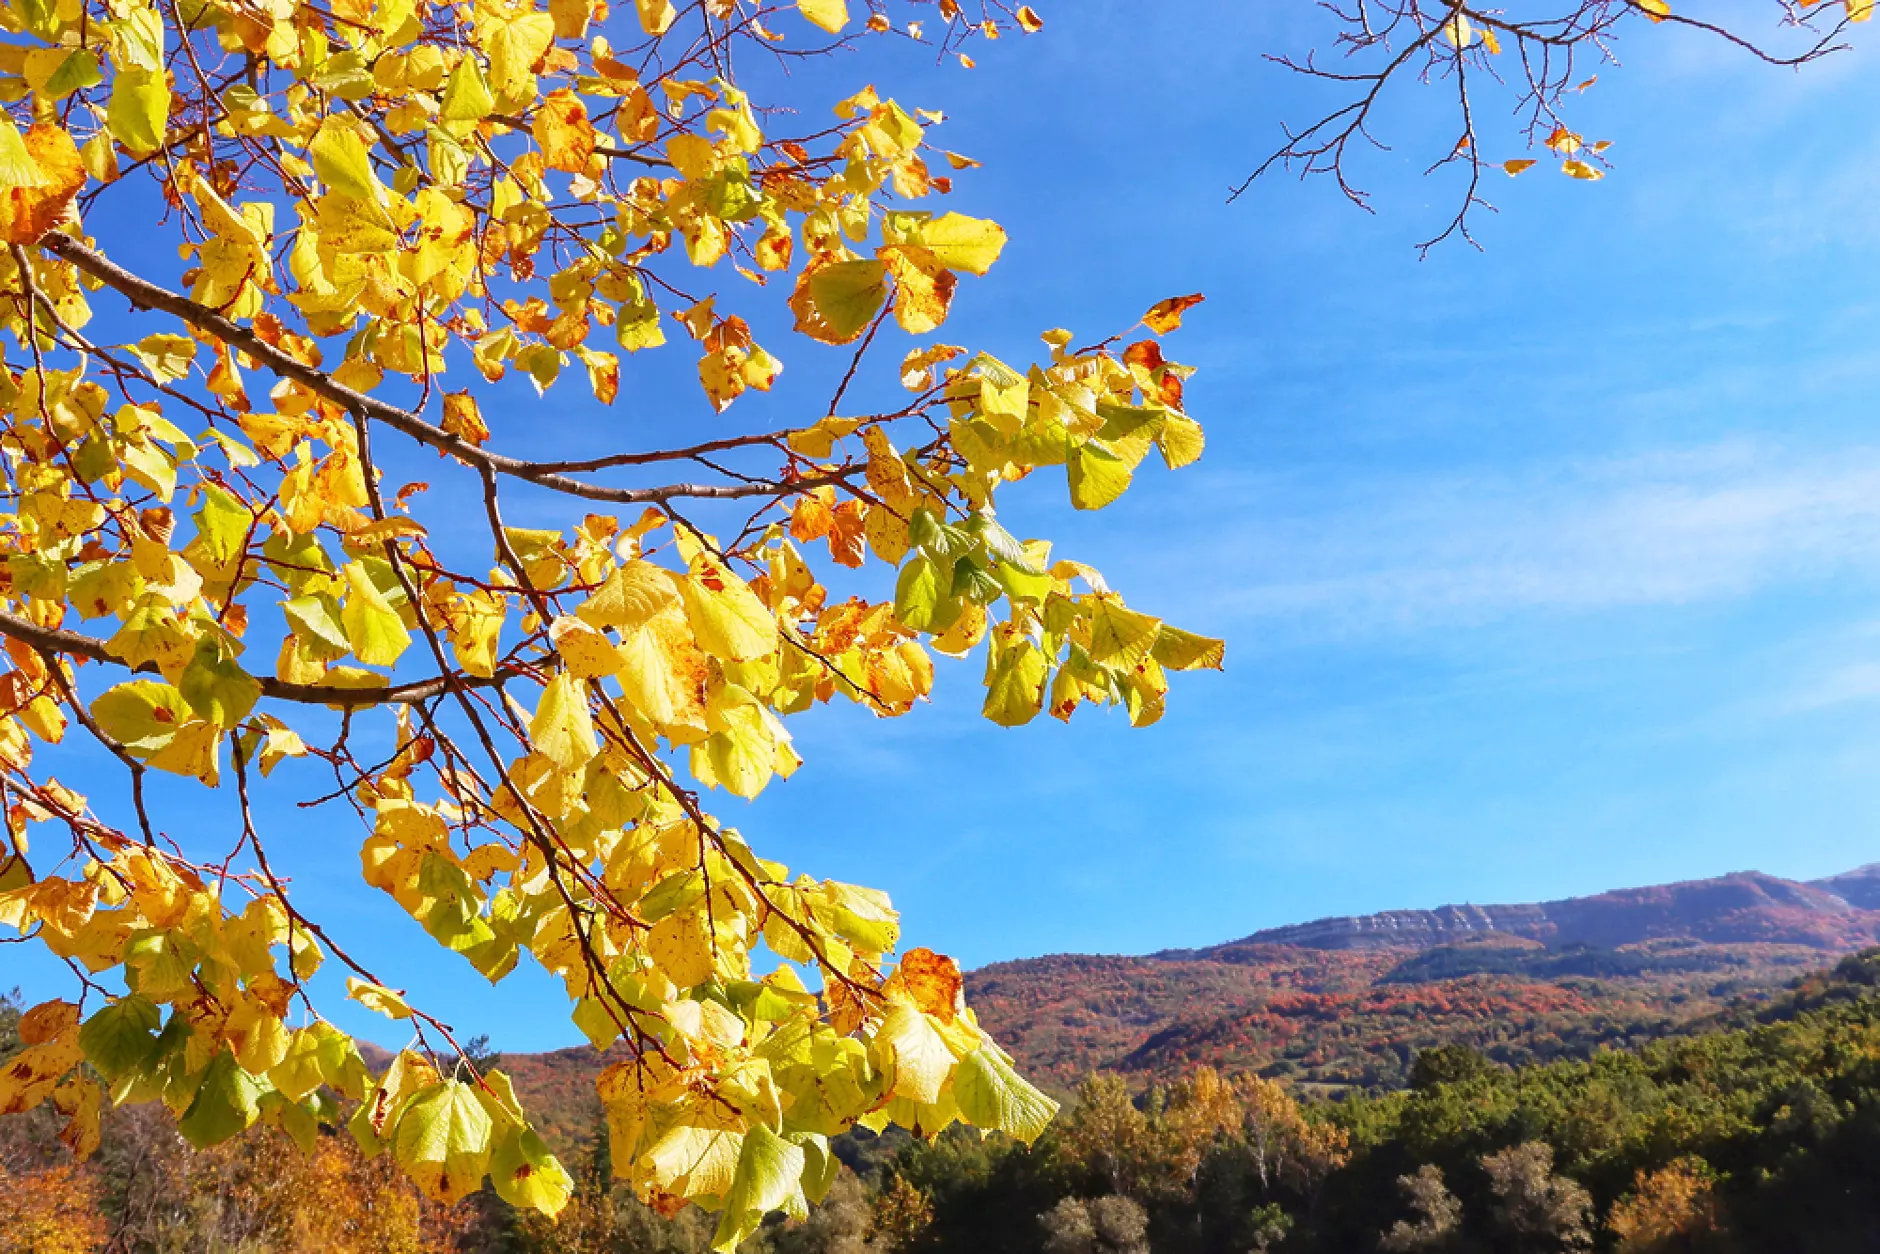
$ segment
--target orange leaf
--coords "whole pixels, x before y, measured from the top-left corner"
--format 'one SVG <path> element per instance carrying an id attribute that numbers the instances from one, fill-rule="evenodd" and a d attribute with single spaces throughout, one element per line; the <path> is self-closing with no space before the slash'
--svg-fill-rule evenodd
<path id="1" fill-rule="evenodd" d="M 906 1000 L 922 1011 L 944 1022 L 950 1022 L 963 1006 L 961 973 L 958 964 L 951 958 L 924 948 L 916 948 L 905 954 L 897 970 L 884 987 L 883 993 L 892 1000 Z"/>
<path id="2" fill-rule="evenodd" d="M 10 244 L 34 244 L 62 220 L 87 178 L 76 148 L 68 134 L 58 126 L 43 123 L 34 125 L 23 138 L 25 154 L 35 178 L 22 178 L 0 193 L 0 240 Z M 18 139 L 10 122 L 1 124 Z M 0 146 L 8 137 L 0 134 Z"/>
<path id="3" fill-rule="evenodd" d="M 1180 327 L 1184 312 L 1206 300 L 1203 294 L 1193 294 L 1185 296 L 1168 298 L 1156 304 L 1144 316 L 1142 321 L 1149 329 L 1157 334 L 1166 334 Z"/>

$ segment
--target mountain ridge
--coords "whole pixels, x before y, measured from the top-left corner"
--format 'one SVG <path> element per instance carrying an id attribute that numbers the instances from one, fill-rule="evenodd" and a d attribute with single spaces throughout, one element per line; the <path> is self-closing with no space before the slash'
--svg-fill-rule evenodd
<path id="1" fill-rule="evenodd" d="M 1840 949 L 1880 939 L 1880 862 L 1813 881 L 1790 880 L 1757 871 L 1739 871 L 1716 877 L 1623 889 L 1545 902 L 1495 905 L 1451 904 L 1425 910 L 1393 910 L 1364 915 L 1333 916 L 1258 931 L 1240 939 L 1198 949 L 1171 949 L 1147 955 L 1156 959 L 1234 961 L 1238 950 L 1281 944 L 1312 949 L 1364 948 L 1427 948 L 1498 933 L 1558 947 L 1581 945 L 1608 949 L 1662 939 L 1692 939 L 1715 943 L 1774 943 Z"/>
<path id="2" fill-rule="evenodd" d="M 1467 1044 L 1509 1063 L 1588 1054 L 1604 1046 L 1639 1043 L 1740 1002 L 1754 1005 L 1821 962 L 1880 942 L 1880 862 L 1819 880 L 1797 881 L 1753 871 L 1537 903 L 1453 906 L 1311 920 L 1199 949 L 1172 949 L 1135 957 L 1064 954 L 998 963 L 966 973 L 966 991 L 982 1022 L 1030 1073 L 1066 1089 L 1092 1069 L 1166 1079 L 1198 1064 L 1255 1071 L 1333 1087 L 1392 1087 L 1405 1081 L 1413 1052 L 1439 1044 Z"/>

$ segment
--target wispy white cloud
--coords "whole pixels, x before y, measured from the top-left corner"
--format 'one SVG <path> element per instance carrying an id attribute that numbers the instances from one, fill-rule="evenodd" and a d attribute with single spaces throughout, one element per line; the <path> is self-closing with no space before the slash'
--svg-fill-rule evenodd
<path id="1" fill-rule="evenodd" d="M 1573 613 L 1744 597 L 1765 589 L 1834 577 L 1880 573 L 1880 447 L 1798 455 L 1747 442 L 1669 451 L 1648 456 L 1428 475 L 1392 473 L 1266 481 L 1224 476 L 1208 482 L 1187 506 L 1219 519 L 1227 497 L 1255 503 L 1251 516 L 1204 555 L 1165 569 L 1167 591 L 1205 599 L 1209 618 L 1320 631 L 1403 631 L 1476 624 L 1520 613 Z"/>
<path id="2" fill-rule="evenodd" d="M 1811 714 L 1850 705 L 1870 703 L 1880 699 L 1880 664 L 1858 662 L 1840 667 L 1806 681 L 1776 702 L 1772 712 L 1781 715 Z"/>

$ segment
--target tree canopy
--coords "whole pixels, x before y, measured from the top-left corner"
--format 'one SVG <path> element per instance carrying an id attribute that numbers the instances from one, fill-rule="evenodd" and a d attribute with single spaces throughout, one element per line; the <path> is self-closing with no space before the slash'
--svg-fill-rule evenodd
<path id="1" fill-rule="evenodd" d="M 614 1171 L 661 1209 L 703 1203 L 728 1249 L 773 1211 L 800 1213 L 835 1177 L 828 1139 L 859 1123 L 932 1134 L 956 1122 L 1034 1139 L 1056 1109 L 976 1025 L 951 959 L 903 941 L 884 893 L 789 871 L 711 815 L 710 793 L 749 798 L 799 766 L 786 720 L 838 699 L 897 717 L 929 694 L 936 655 L 984 657 L 985 717 L 1005 727 L 1109 704 L 1140 726 L 1162 715 L 1171 671 L 1220 667 L 1224 645 L 1130 606 L 1093 567 L 999 524 L 1001 491 L 1032 479 L 1088 511 L 1111 506 L 1152 458 L 1178 470 L 1202 455 L 1203 430 L 1183 409 L 1188 370 L 1162 351 L 1199 295 L 1162 299 L 1133 327 L 1093 340 L 1048 328 L 1036 361 L 1009 362 L 939 339 L 961 276 L 987 276 L 1007 238 L 997 223 L 939 206 L 973 160 L 937 146 L 939 117 L 868 89 L 803 115 L 746 94 L 752 59 L 788 66 L 874 39 L 916 39 L 970 67 L 974 42 L 1042 29 L 1037 12 L 988 0 L 763 3 L 575 0 L 7 0 L 0 7 L 0 321 L 15 346 L 0 374 L 0 696 L 0 919 L 71 966 L 76 994 L 30 1008 L 0 1082 L 0 1114 L 54 1104 L 78 1153 L 95 1148 L 104 1103 L 164 1102 L 199 1146 L 270 1123 L 307 1144 L 335 1118 L 444 1201 L 491 1181 L 509 1203 L 554 1214 L 572 1188 L 499 1070 L 483 1068 L 395 972 L 364 966 L 270 863 L 264 796 L 321 805 L 360 832 L 360 876 L 493 983 L 529 958 L 565 983 L 574 1024 L 619 1059 L 600 1079 Z M 485 413 L 478 381 L 515 376 L 632 409 L 642 362 L 685 354 L 726 434 L 560 462 L 530 457 L 530 410 Z M 1612 16 L 1675 20 L 1656 0 L 1588 3 L 1565 29 L 1404 0 L 1365 54 L 1408 32 L 1386 64 L 1464 75 L 1500 46 L 1601 45 Z M 378 1073 L 316 1006 L 307 982 L 328 961 L 345 967 L 350 997 L 409 1029 L 412 1043 Z M 772 413 L 764 402 L 788 359 L 828 354 L 842 381 L 814 412 Z M 239 821 L 219 833 L 189 804 L 155 805 L 152 773 L 234 796 Z M 56 778 L 86 743 L 117 762 L 123 783 L 91 799 Z M 905 394 L 878 412 L 856 399 L 886 359 Z M 391 476 L 414 449 L 436 453 L 434 483 Z"/>
<path id="2" fill-rule="evenodd" d="M 447 1201 L 492 1181 L 510 1203 L 556 1212 L 570 1188 L 499 1071 L 482 1071 L 395 972 L 369 969 L 299 903 L 269 859 L 262 790 L 358 817 L 362 877 L 494 983 L 528 956 L 565 982 L 574 1024 L 621 1059 L 602 1079 L 615 1170 L 660 1205 L 705 1202 L 730 1247 L 772 1210 L 798 1211 L 834 1177 L 826 1139 L 859 1122 L 936 1131 L 955 1120 L 1032 1139 L 1055 1109 L 976 1026 L 951 959 L 902 942 L 884 893 L 788 871 L 707 812 L 707 791 L 748 798 L 797 768 L 787 718 L 837 699 L 895 717 L 930 692 L 934 655 L 985 654 L 985 716 L 1005 726 L 1111 703 L 1142 725 L 1161 715 L 1170 671 L 1220 666 L 1223 646 L 1129 607 L 1092 567 L 1005 531 L 994 512 L 1001 489 L 1045 470 L 1080 510 L 1111 505 L 1151 454 L 1177 469 L 1201 455 L 1202 429 L 1181 410 L 1186 371 L 1159 347 L 1197 297 L 1162 301 L 1128 334 L 1087 343 L 1048 329 L 1038 361 L 1011 363 L 937 340 L 961 275 L 985 276 L 1006 242 L 996 223 L 937 206 L 970 160 L 934 146 L 939 118 L 865 89 L 813 117 L 769 110 L 741 89 L 733 64 L 832 52 L 859 36 L 925 36 L 966 62 L 968 42 L 1040 27 L 1033 11 L 942 3 L 852 14 L 843 0 L 777 6 L 642 0 L 613 15 L 602 0 L 11 1 L 0 77 L 0 314 L 20 353 L 0 378 L 6 825 L 0 918 L 71 964 L 82 996 L 34 1006 L 0 1084 L 0 1112 L 55 1102 L 81 1152 L 95 1143 L 101 1104 L 163 1100 L 198 1145 L 271 1122 L 306 1140 L 349 1099 L 353 1134 Z M 632 408 L 635 355 L 690 354 L 712 411 L 747 419 L 738 434 L 563 463 L 528 458 L 529 412 L 485 416 L 472 380 L 520 376 Z M 313 1002 L 306 981 L 329 960 L 346 966 L 351 997 L 411 1028 L 413 1044 L 377 1076 Z M 847 372 L 824 408 L 776 415 L 761 404 L 789 355 L 837 353 Z M 152 772 L 235 793 L 242 821 L 222 834 L 149 802 Z M 126 786 L 92 800 L 54 778 L 68 738 L 92 740 L 121 764 Z M 880 413 L 849 400 L 849 384 L 890 355 L 906 396 Z M 388 477 L 388 445 L 435 450 L 437 487 Z M 771 300 L 788 310 L 790 346 L 758 344 L 745 310 Z M 556 513 L 552 527 L 511 525 L 515 494 Z"/>

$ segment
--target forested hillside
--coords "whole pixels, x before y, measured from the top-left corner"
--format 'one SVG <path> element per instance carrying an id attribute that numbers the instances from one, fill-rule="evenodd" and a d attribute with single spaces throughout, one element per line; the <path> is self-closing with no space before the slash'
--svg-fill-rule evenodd
<path id="1" fill-rule="evenodd" d="M 1502 920 L 1603 917 L 1615 947 L 1402 925 L 1394 933 L 1431 943 L 1375 944 L 1377 917 L 1302 925 L 1287 945 L 1261 939 L 1144 957 L 1057 956 L 990 967 L 968 977 L 974 1006 L 1029 1072 L 1070 1100 L 1065 1114 L 1034 1150 L 947 1133 L 932 1145 L 856 1132 L 837 1142 L 850 1171 L 811 1218 L 765 1229 L 759 1244 L 776 1254 L 889 1254 L 892 1250 L 1025 1254 L 1230 1254 L 1388 1250 L 1484 1254 L 1554 1250 L 1880 1251 L 1872 1182 L 1880 1179 L 1880 949 L 1823 972 L 1824 954 L 1863 924 L 1872 869 L 1788 893 L 1762 877 L 1737 877 L 1536 907 L 1481 908 Z M 88 1167 L 73 1166 L 53 1109 L 0 1123 L 0 1251 L 128 1251 L 703 1251 L 712 1225 L 696 1212 L 665 1218 L 607 1184 L 608 1143 L 593 1080 L 606 1059 L 585 1047 L 499 1060 L 580 1182 L 577 1200 L 559 1224 L 518 1213 L 486 1191 L 453 1208 L 430 1202 L 346 1135 L 285 1126 L 265 1140 L 192 1151 L 159 1108 L 106 1112 L 102 1150 Z M 18 1048 L 17 1007 L 0 1008 L 0 1057 Z M 1789 943 L 1701 940 L 1730 928 L 1785 935 Z M 290 1133 L 315 1146 L 311 1157 L 281 1152 Z"/>
<path id="2" fill-rule="evenodd" d="M 1417 1056 L 1409 1089 L 1318 1100 L 1250 1073 L 1226 1078 L 1208 1067 L 1137 1094 L 1114 1074 L 1087 1079 L 1075 1103 L 1032 1150 L 951 1130 L 930 1144 L 855 1134 L 838 1142 L 850 1170 L 812 1216 L 768 1224 L 749 1247 L 766 1254 L 1345 1254 L 1362 1251 L 1533 1254 L 1578 1250 L 1617 1254 L 1873 1254 L 1880 1242 L 1880 950 L 1870 950 L 1760 1006 L 1738 1005 L 1700 1030 L 1582 1060 L 1508 1068 L 1467 1047 L 1440 1047 Z M 598 1125 L 577 1149 L 578 1193 L 558 1225 L 513 1211 L 485 1191 L 450 1210 L 422 1200 L 380 1160 L 368 1161 L 345 1135 L 322 1136 L 312 1158 L 271 1153 L 266 1139 L 193 1152 L 145 1108 L 106 1116 L 104 1151 L 86 1168 L 71 1167 L 48 1119 L 10 1120 L 0 1152 L 0 1248 L 56 1254 L 93 1250 L 416 1251 L 703 1254 L 711 1228 L 696 1211 L 664 1219 L 605 1181 L 606 1135 Z M 0 1025 L 0 1054 L 16 1046 L 11 1014 Z"/>
<path id="3" fill-rule="evenodd" d="M 1064 1090 L 1095 1069 L 1169 1080 L 1199 1065 L 1267 1074 L 1335 1088 L 1403 1085 L 1414 1053 L 1444 1043 L 1467 1044 L 1508 1065 L 1583 1054 L 1597 1046 L 1643 1042 L 1716 1011 L 1734 998 L 1760 998 L 1823 960 L 1823 950 L 1793 945 L 1711 945 L 1670 941 L 1616 950 L 1549 950 L 1535 943 L 1493 936 L 1421 951 L 1374 948 L 1321 951 L 1269 944 L 1240 950 L 1234 962 L 1199 959 L 1060 957 L 994 966 L 969 975 L 968 986 L 980 1017 L 1039 1080 Z"/>
<path id="4" fill-rule="evenodd" d="M 1472 1050 L 1450 1047 L 1421 1055 L 1410 1090 L 1301 1105 L 1277 1087 L 1250 1077 L 1223 1083 L 1209 1070 L 1131 1103 L 1116 1082 L 1096 1078 L 1050 1139 L 1029 1155 L 954 1139 L 904 1149 L 889 1170 L 930 1197 L 933 1217 L 914 1248 L 938 1251 L 1154 1250 L 1159 1254 L 1247 1251 L 1436 1251 L 1521 1254 L 1569 1250 L 1867 1254 L 1880 1248 L 1880 953 L 1867 951 L 1762 1008 L 1739 1008 L 1707 1030 L 1571 1062 L 1505 1069 Z"/>

